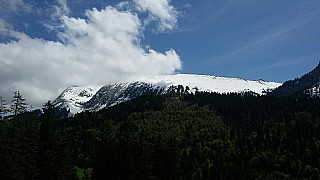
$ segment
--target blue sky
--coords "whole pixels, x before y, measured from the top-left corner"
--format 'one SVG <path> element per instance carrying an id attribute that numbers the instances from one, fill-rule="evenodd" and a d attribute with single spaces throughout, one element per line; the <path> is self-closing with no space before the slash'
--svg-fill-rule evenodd
<path id="1" fill-rule="evenodd" d="M 301 76 L 315 67 L 320 59 L 320 0 L 214 0 L 142 0 L 122 1 L 100 0 L 50 0 L 45 1 L 29 0 L 0 0 L 0 94 L 9 94 L 16 89 L 22 89 L 30 98 L 37 99 L 39 103 L 43 98 L 52 98 L 67 86 L 78 85 L 104 84 L 126 80 L 137 77 L 176 73 L 203 74 L 232 77 L 239 77 L 252 80 L 260 79 L 281 82 Z M 38 91 L 37 97 L 33 94 Z"/>
<path id="2" fill-rule="evenodd" d="M 190 8 L 184 9 L 179 20 L 179 27 L 174 33 L 164 34 L 150 34 L 149 40 L 150 44 L 158 49 L 164 49 L 169 45 L 172 47 L 181 55 L 183 63 L 183 68 L 182 72 L 189 73 L 198 73 L 236 77 L 240 77 L 250 79 L 263 79 L 282 82 L 302 75 L 316 66 L 320 59 L 320 1 L 312 0 L 270 0 L 266 1 L 260 0 L 212 0 L 208 1 L 189 1 Z"/>

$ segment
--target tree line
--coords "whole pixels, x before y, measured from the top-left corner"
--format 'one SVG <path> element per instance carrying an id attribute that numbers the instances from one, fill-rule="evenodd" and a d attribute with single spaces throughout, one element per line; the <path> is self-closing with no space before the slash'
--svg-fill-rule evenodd
<path id="1" fill-rule="evenodd" d="M 320 179 L 319 171 L 320 163 L 320 102 L 319 98 L 261 96 L 249 93 L 239 94 L 223 94 L 203 92 L 190 93 L 181 89 L 165 95 L 149 94 L 97 112 L 85 112 L 77 114 L 73 117 L 59 117 L 57 111 L 49 101 L 44 106 L 41 116 L 30 113 L 19 114 L 11 120 L 0 122 L 0 170 L 0 179 Z"/>
<path id="2" fill-rule="evenodd" d="M 19 110 L 16 115 L 12 119 L 6 120 L 0 122 L 0 170 L 0 179 L 75 179 L 76 177 L 74 171 L 74 164 L 72 156 L 72 149 L 68 148 L 65 135 L 58 129 L 54 125 L 57 119 L 54 115 L 54 107 L 49 100 L 43 107 L 43 113 L 40 117 L 38 113 L 27 112 L 22 114 L 21 115 Z"/>
<path id="3" fill-rule="evenodd" d="M 9 113 L 12 113 L 14 117 L 15 117 L 20 114 L 24 113 L 28 111 L 28 105 L 26 102 L 26 100 L 20 92 L 21 91 L 15 91 L 14 90 L 12 99 L 12 103 L 9 109 L 5 99 L 4 100 L 2 96 L 0 96 L 0 119 L 3 119 L 5 114 Z"/>

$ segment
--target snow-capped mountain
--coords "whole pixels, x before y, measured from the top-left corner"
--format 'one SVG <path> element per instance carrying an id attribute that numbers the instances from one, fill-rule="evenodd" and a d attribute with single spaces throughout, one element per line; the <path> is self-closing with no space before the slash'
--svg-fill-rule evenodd
<path id="1" fill-rule="evenodd" d="M 281 83 L 271 82 L 260 80 L 255 81 L 236 78 L 231 78 L 215 76 L 183 74 L 178 74 L 174 75 L 158 76 L 139 79 L 135 81 L 123 83 L 117 83 L 100 87 L 99 86 L 89 87 L 73 87 L 65 89 L 62 93 L 54 102 L 55 106 L 62 108 L 66 107 L 73 114 L 86 110 L 91 110 L 95 111 L 118 104 L 119 103 L 135 98 L 144 94 L 152 93 L 161 94 L 168 92 L 170 87 L 182 87 L 187 88 L 189 92 L 202 91 L 225 93 L 237 93 L 250 91 L 259 94 L 263 94 L 268 91 L 276 88 L 281 85 Z"/>
<path id="2" fill-rule="evenodd" d="M 136 81 L 137 82 L 123 83 L 118 83 L 110 85 L 104 86 L 87 102 L 84 104 L 84 108 L 89 110 L 93 110 L 97 111 L 106 107 L 109 107 L 128 100 L 135 98 L 144 94 L 152 93 L 161 94 L 165 92 L 166 88 L 165 86 L 159 86 L 147 83 Z"/>
<path id="3" fill-rule="evenodd" d="M 88 86 L 84 87 L 69 87 L 62 92 L 53 102 L 54 105 L 59 108 L 67 108 L 73 114 L 80 112 L 84 110 L 84 104 L 92 98 L 101 87 L 102 86 Z"/>
<path id="4" fill-rule="evenodd" d="M 156 85 L 157 86 L 162 86 L 166 87 L 182 85 L 190 88 L 191 92 L 195 92 L 196 90 L 201 91 L 215 92 L 224 93 L 230 93 L 235 92 L 235 93 L 247 91 L 251 91 L 259 94 L 263 94 L 263 92 L 268 90 L 273 89 L 281 85 L 281 83 L 272 82 L 268 82 L 263 80 L 247 80 L 239 78 L 231 78 L 216 76 L 203 75 L 183 74 L 175 74 L 177 75 L 155 76 L 157 77 L 139 79 L 139 81 Z"/>

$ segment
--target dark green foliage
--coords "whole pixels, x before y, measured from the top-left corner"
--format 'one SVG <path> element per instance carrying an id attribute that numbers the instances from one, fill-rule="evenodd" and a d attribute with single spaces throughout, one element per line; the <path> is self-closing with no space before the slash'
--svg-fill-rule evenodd
<path id="1" fill-rule="evenodd" d="M 288 96 L 292 97 L 301 96 L 306 96 L 306 93 L 308 93 L 304 91 L 311 88 L 318 83 L 320 83 L 320 61 L 318 65 L 318 66 L 310 72 L 306 74 L 299 78 L 297 78 L 293 80 L 286 81 L 283 85 L 279 87 L 270 93 L 271 95 L 280 96 Z"/>
<path id="2" fill-rule="evenodd" d="M 106 119 L 111 119 L 116 122 L 123 121 L 123 120 L 128 118 L 133 112 L 143 112 L 152 110 L 155 111 L 161 110 L 163 108 L 163 104 L 165 100 L 164 96 L 163 96 L 152 94 L 148 95 L 144 95 L 132 100 L 121 103 L 119 105 L 110 107 L 110 108 L 102 110 L 98 112 L 99 116 L 103 117 Z"/>
<path id="3" fill-rule="evenodd" d="M 71 157 L 72 150 L 68 148 L 65 137 L 57 130 L 53 124 L 53 118 L 51 115 L 53 108 L 49 101 L 39 122 L 38 116 L 32 116 L 32 114 L 24 114 L 14 117 L 19 119 L 19 121 L 14 119 L 0 122 L 0 168 L 1 168 L 0 175 L 0 179 L 74 179 L 75 175 L 74 170 L 74 162 Z"/>
<path id="4" fill-rule="evenodd" d="M 74 177 L 73 169 L 74 169 L 71 157 L 71 151 L 66 143 L 66 140 L 61 131 L 56 131 L 54 127 L 54 107 L 49 100 L 44 106 L 43 110 L 44 112 L 41 118 L 40 130 L 39 134 L 40 138 L 39 143 L 39 159 L 38 163 L 39 173 L 38 179 L 70 179 Z"/>
<path id="5" fill-rule="evenodd" d="M 99 112 L 83 112 L 73 117 L 61 119 L 56 117 L 57 113 L 50 102 L 45 105 L 44 112 L 39 118 L 36 114 L 27 113 L 17 116 L 21 121 L 0 121 L 0 169 L 0 179 L 76 179 L 76 170 L 82 179 L 254 179 L 319 179 L 320 155 L 320 99 L 261 96 L 250 94 L 223 94 L 199 92 L 192 94 L 185 88 L 179 87 L 167 95 L 158 95 L 150 94 L 115 106 Z"/>
<path id="6" fill-rule="evenodd" d="M 289 98 L 268 97 L 249 94 L 228 94 L 224 95 L 213 93 L 204 93 L 198 92 L 194 94 L 171 94 L 162 99 L 162 109 L 136 112 L 122 119 L 117 119 L 117 123 L 109 120 L 108 126 L 112 133 L 99 141 L 95 161 L 95 165 L 93 177 L 112 177 L 111 179 L 127 179 L 129 174 L 134 179 L 144 178 L 163 179 L 211 179 L 216 178 L 221 179 L 274 179 L 309 178 L 317 176 L 317 171 L 312 169 L 318 167 L 320 158 L 319 147 L 320 139 L 319 127 L 320 103 L 319 99 Z M 143 176 L 138 176 L 139 166 L 144 167 Z M 124 125 L 127 133 L 122 133 Z M 142 158 L 144 163 L 137 164 Z M 108 171 L 111 166 L 116 168 Z M 141 149 L 137 144 L 143 145 Z M 121 172 L 125 172 L 125 178 Z M 100 174 L 97 169 L 104 174 Z"/>
<path id="7" fill-rule="evenodd" d="M 133 113 L 128 119 L 118 124 L 115 124 L 110 122 L 104 125 L 106 130 L 104 138 L 98 143 L 93 177 L 97 179 L 103 179 L 103 177 L 109 177 L 112 179 L 146 179 L 150 178 L 167 179 L 179 179 L 181 176 L 185 178 L 195 176 L 200 166 L 206 167 L 205 163 L 208 163 L 205 157 L 201 158 L 201 153 L 199 148 L 195 149 L 191 147 L 196 146 L 203 147 L 208 154 L 209 149 L 204 144 L 206 138 L 224 138 L 224 135 L 219 132 L 225 132 L 221 118 L 207 108 L 199 108 L 195 106 L 189 106 L 180 101 L 178 97 L 173 97 L 168 97 L 165 102 L 163 110 L 159 111 L 150 111 L 137 113 Z M 191 162 L 188 166 L 182 166 L 182 161 L 188 161 L 191 157 L 198 162 L 198 166 L 194 166 Z M 205 172 L 202 174 L 207 175 L 209 172 Z M 207 166 L 207 171 L 211 168 Z"/>
<path id="8" fill-rule="evenodd" d="M 1 170 L 0 173 L 0 179 L 34 179 L 37 175 L 36 161 L 37 157 L 37 146 L 38 140 L 36 127 L 37 125 L 36 123 L 32 123 L 18 122 L 13 124 L 10 122 L 3 121 L 0 125 L 0 132 L 1 130 L 0 139 L 0 152 L 1 156 L 0 165 Z"/>
<path id="9" fill-rule="evenodd" d="M 320 103 L 320 99 L 290 98 L 284 98 L 260 96 L 251 96 L 235 94 L 223 95 L 212 93 L 197 93 L 194 95 L 185 96 L 185 100 L 196 103 L 202 106 L 209 105 L 219 113 L 224 119 L 225 125 L 230 128 L 230 140 L 242 157 L 241 160 L 245 163 L 237 166 L 249 172 L 250 176 L 265 179 L 273 179 L 310 178 L 312 173 L 312 168 L 319 167 L 319 156 L 318 145 L 320 136 L 319 131 Z"/>
<path id="10" fill-rule="evenodd" d="M 313 173 L 311 177 L 311 180 L 320 180 L 320 176 L 318 168 L 314 168 Z"/>

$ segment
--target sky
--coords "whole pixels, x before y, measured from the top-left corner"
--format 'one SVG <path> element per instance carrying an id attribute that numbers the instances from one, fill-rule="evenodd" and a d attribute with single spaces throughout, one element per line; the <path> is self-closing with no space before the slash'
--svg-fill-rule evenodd
<path id="1" fill-rule="evenodd" d="M 283 82 L 301 76 L 314 68 L 320 60 L 320 0 L 205 0 L 132 0 L 128 1 L 102 0 L 0 0 L 0 95 L 10 102 L 13 91 L 19 90 L 25 97 L 29 103 L 36 107 L 40 107 L 46 100 L 52 100 L 60 94 L 63 89 L 70 86 L 104 85 L 116 82 L 123 82 L 147 76 L 163 75 L 180 73 L 213 75 L 217 76 L 236 77 L 253 80 L 262 79 L 269 81 Z"/>

